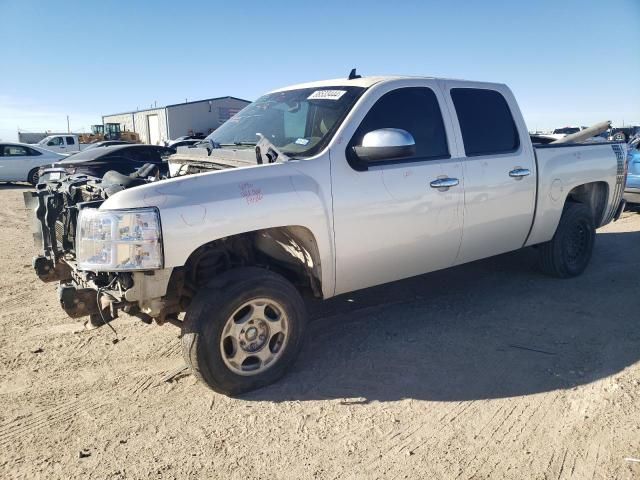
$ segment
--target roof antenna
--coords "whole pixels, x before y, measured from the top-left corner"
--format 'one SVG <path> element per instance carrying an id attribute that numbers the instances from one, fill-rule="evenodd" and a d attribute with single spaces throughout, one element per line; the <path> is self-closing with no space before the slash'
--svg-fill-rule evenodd
<path id="1" fill-rule="evenodd" d="M 349 77 L 348 75 L 348 80 L 352 80 L 362 78 L 362 76 L 357 74 L 356 72 L 356 68 L 353 68 L 350 72 Z"/>

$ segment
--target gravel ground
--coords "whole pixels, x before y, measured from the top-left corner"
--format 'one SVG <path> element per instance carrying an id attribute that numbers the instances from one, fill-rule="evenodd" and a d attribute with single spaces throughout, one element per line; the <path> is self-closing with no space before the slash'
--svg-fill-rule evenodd
<path id="1" fill-rule="evenodd" d="M 313 319 L 309 342 L 291 373 L 275 385 L 235 400 L 213 393 L 184 371 L 176 327 L 148 325 L 125 315 L 114 323 L 118 337 L 108 328 L 85 332 L 80 323 L 67 318 L 57 304 L 55 285 L 40 283 L 30 267 L 33 250 L 21 199 L 24 186 L 0 186 L 0 478 L 220 478 L 231 479 L 264 478 L 326 479 L 348 478 L 578 478 L 640 478 L 640 213 L 626 212 L 621 220 L 600 230 L 592 263 L 583 276 L 569 280 L 550 279 L 535 271 L 535 250 L 521 251 L 310 305 Z"/>

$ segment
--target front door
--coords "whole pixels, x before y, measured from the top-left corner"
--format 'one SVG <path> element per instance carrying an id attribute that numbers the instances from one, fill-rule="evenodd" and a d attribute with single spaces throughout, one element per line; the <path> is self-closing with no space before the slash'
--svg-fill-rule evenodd
<path id="1" fill-rule="evenodd" d="M 405 89 L 382 86 L 368 96 L 370 108 L 361 105 L 357 119 L 358 126 L 351 138 L 338 139 L 337 146 L 332 148 L 331 153 L 336 265 L 336 294 L 384 283 L 451 266 L 455 260 L 461 240 L 463 199 L 463 175 L 461 158 L 451 158 L 450 152 L 455 152 L 448 116 L 443 119 L 444 101 L 434 82 L 422 81 L 408 81 Z M 354 155 L 352 147 L 359 145 L 366 133 L 383 128 L 397 128 L 409 132 L 415 140 L 416 152 L 413 157 L 377 162 L 364 165 Z M 438 188 L 434 182 L 447 178 L 451 186 Z"/>
<path id="2" fill-rule="evenodd" d="M 63 136 L 57 136 L 51 138 L 43 148 L 52 151 L 59 153 L 66 153 L 67 150 Z"/>

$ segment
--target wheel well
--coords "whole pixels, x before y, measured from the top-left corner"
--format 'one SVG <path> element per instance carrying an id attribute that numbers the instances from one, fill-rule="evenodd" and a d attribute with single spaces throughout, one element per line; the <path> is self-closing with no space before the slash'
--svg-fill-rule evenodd
<path id="1" fill-rule="evenodd" d="M 222 238 L 203 245 L 192 252 L 184 266 L 176 273 L 181 279 L 183 296 L 189 297 L 199 288 L 205 285 L 223 272 L 240 267 L 254 266 L 265 268 L 280 274 L 292 283 L 304 295 L 322 297 L 320 258 L 315 237 L 307 228 L 299 226 L 286 226 L 253 231 Z"/>
<path id="2" fill-rule="evenodd" d="M 27 180 L 30 181 L 32 176 L 32 174 L 37 173 L 40 167 L 35 167 L 28 172 L 27 176 Z"/>
<path id="3" fill-rule="evenodd" d="M 566 201 L 569 202 L 575 202 L 587 205 L 590 209 L 594 220 L 597 226 L 600 226 L 603 220 L 608 198 L 608 186 L 606 182 L 593 182 L 574 187 L 568 194 Z"/>

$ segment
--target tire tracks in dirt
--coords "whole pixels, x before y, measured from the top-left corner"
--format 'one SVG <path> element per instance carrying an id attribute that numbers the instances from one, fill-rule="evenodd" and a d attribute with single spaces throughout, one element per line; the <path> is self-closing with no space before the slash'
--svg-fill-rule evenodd
<path id="1" fill-rule="evenodd" d="M 28 226 L 27 214 L 25 209 L 16 211 L 9 210 L 0 212 L 0 224 L 3 228 L 22 227 Z"/>
<path id="2" fill-rule="evenodd" d="M 16 307 L 26 307 L 31 306 L 28 304 L 29 298 L 33 296 L 33 291 L 26 291 L 15 294 L 9 295 L 5 295 L 0 298 L 0 310 L 4 311 L 8 309 L 11 313 Z"/>
<path id="3" fill-rule="evenodd" d="M 34 414 L 23 416 L 9 421 L 0 426 L 0 447 L 3 447 L 28 434 L 33 433 L 46 428 L 52 429 L 59 425 L 70 422 L 78 415 L 89 410 L 97 410 L 109 403 L 109 401 L 103 400 L 97 400 L 88 395 L 84 395 L 73 400 L 54 405 Z"/>
<path id="4" fill-rule="evenodd" d="M 128 388 L 124 390 L 131 396 L 135 398 L 139 397 L 146 391 L 153 387 L 158 387 L 164 383 L 171 382 L 175 379 L 184 375 L 188 374 L 188 370 L 186 366 L 183 362 L 180 366 L 172 369 L 156 371 L 143 375 Z M 172 339 L 171 341 L 161 344 L 158 348 L 154 350 L 151 356 L 153 360 L 168 359 L 180 356 L 181 348 L 181 344 L 179 340 Z"/>
<path id="5" fill-rule="evenodd" d="M 26 435 L 34 433 L 44 429 L 54 429 L 59 426 L 73 421 L 76 416 L 85 412 L 94 411 L 104 407 L 109 404 L 119 401 L 119 396 L 107 399 L 97 399 L 95 394 L 86 394 L 71 400 L 49 406 L 36 413 L 24 415 L 0 424 L 0 447 L 3 447 Z M 128 377 L 129 381 L 126 381 L 121 393 L 130 398 L 138 398 L 151 388 L 161 385 L 165 382 L 172 381 L 183 373 L 186 367 L 182 366 L 178 368 L 159 370 L 142 375 L 132 380 Z M 176 356 L 180 349 L 180 342 L 170 342 L 160 346 L 156 352 L 159 357 L 166 358 Z M 118 382 L 118 378 L 113 380 Z"/>
<path id="6" fill-rule="evenodd" d="M 383 444 L 390 443 L 390 445 L 385 446 L 384 451 L 375 454 L 369 457 L 365 462 L 364 471 L 371 475 L 375 471 L 379 469 L 381 464 L 388 465 L 396 460 L 401 453 L 405 451 L 412 454 L 440 433 L 444 429 L 453 425 L 455 421 L 474 412 L 478 406 L 476 401 L 461 401 L 454 404 L 449 408 L 433 422 L 426 421 L 417 425 L 413 424 L 409 425 L 401 430 L 396 432 L 389 432 L 386 437 L 379 442 Z"/>

